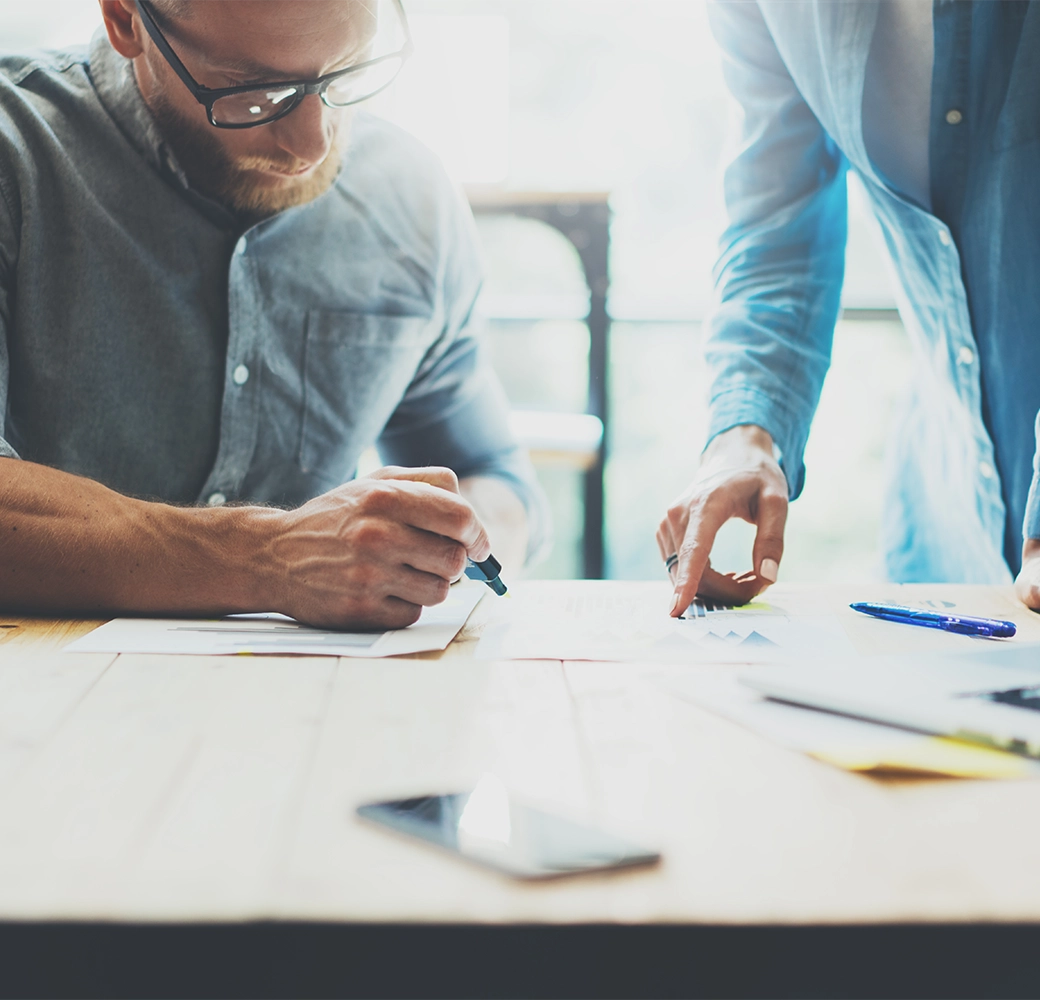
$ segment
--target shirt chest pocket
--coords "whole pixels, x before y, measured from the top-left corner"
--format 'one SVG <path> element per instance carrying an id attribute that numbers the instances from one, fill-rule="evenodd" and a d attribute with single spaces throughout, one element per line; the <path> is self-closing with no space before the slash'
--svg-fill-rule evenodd
<path id="1" fill-rule="evenodd" d="M 302 414 L 298 461 L 304 471 L 317 473 L 333 482 L 342 482 L 353 473 L 360 452 L 372 445 L 408 389 L 430 343 L 429 320 L 422 317 L 381 315 L 309 310 L 306 319 L 303 367 Z"/>

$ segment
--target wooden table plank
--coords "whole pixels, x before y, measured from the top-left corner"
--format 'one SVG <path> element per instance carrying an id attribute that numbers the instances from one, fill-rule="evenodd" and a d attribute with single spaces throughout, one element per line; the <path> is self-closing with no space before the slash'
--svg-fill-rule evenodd
<path id="1" fill-rule="evenodd" d="M 15 650 L 10 646 L 0 652 L 0 789 L 5 788 L 26 765 L 54 736 L 116 658 L 113 654 L 65 654 L 35 651 L 33 646 L 27 645 Z"/>
<path id="2" fill-rule="evenodd" d="M 176 919 L 201 912 L 209 917 L 262 916 L 269 908 L 272 889 L 290 841 L 329 702 L 338 661 L 329 657 L 223 657 L 219 668 L 212 670 L 198 745 L 186 774 L 166 801 L 129 880 L 128 899 L 135 912 L 156 919 Z"/>
<path id="3" fill-rule="evenodd" d="M 102 624 L 104 620 L 84 619 L 69 620 L 50 618 L 7 616 L 0 613 L 0 661 L 8 653 L 20 647 L 31 647 L 34 651 L 39 652 L 47 648 L 59 649 L 68 643 L 86 634 Z"/>
<path id="4" fill-rule="evenodd" d="M 297 785 L 307 765 L 335 661 L 325 658 L 120 656 L 51 740 L 6 787 L 5 808 L 0 814 L 0 916 L 153 917 L 223 915 L 247 916 L 255 913 L 271 880 Z"/>
<path id="5" fill-rule="evenodd" d="M 362 823 L 352 813 L 358 804 L 378 799 L 468 788 L 485 772 L 494 772 L 519 793 L 573 812 L 586 806 L 586 774 L 573 731 L 571 707 L 559 663 L 551 661 L 506 664 L 450 658 L 442 661 L 342 661 L 297 837 L 285 874 L 277 914 L 283 916 L 362 920 L 508 919 L 518 898 L 528 898 L 530 890 Z"/>

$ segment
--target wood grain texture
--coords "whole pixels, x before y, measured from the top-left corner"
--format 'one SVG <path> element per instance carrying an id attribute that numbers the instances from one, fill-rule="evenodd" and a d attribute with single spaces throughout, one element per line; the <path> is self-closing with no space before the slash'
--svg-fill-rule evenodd
<path id="1" fill-rule="evenodd" d="M 82 656 L 55 651 L 56 637 L 82 635 L 84 623 L 32 624 L 0 650 L 0 916 L 15 919 L 72 917 L 193 921 L 275 918 L 359 921 L 799 923 L 914 921 L 1040 920 L 1040 862 L 1033 832 L 1040 824 L 1040 782 L 880 781 L 844 772 L 783 749 L 664 692 L 653 664 L 478 661 L 474 655 L 481 628 L 508 613 L 508 602 L 485 598 L 459 640 L 442 653 L 378 660 L 287 657 Z M 354 808 L 372 799 L 466 788 L 485 772 L 496 773 L 520 796 L 566 814 L 602 823 L 663 850 L 660 868 L 531 885 L 514 883 L 359 822 Z M 789 609 L 838 613 L 857 648 L 864 653 L 980 648 L 978 641 L 874 621 L 847 610 L 849 600 L 947 601 L 965 612 L 1011 618 L 1021 626 L 1018 641 L 1040 641 L 1040 620 L 999 588 L 777 586 L 768 599 Z M 576 593 L 599 585 L 578 581 L 563 589 Z"/>
<path id="2" fill-rule="evenodd" d="M 30 646 L 35 650 L 41 650 L 45 648 L 58 649 L 98 627 L 105 620 L 71 620 L 52 618 L 18 617 L 0 614 L 0 658 L 10 649 L 21 646 Z"/>

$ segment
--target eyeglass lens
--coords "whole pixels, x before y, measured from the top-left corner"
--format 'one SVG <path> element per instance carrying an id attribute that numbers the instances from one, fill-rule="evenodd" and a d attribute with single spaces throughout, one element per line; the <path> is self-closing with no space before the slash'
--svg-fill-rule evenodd
<path id="1" fill-rule="evenodd" d="M 359 17 L 356 27 L 360 42 L 358 63 L 372 62 L 373 64 L 346 74 L 330 82 L 324 92 L 323 99 L 330 107 L 342 107 L 362 101 L 380 91 L 392 81 L 403 65 L 407 35 L 398 7 L 392 0 L 379 0 L 376 4 L 358 4 Z M 268 86 L 219 98 L 212 104 L 212 118 L 217 124 L 240 125 L 259 123 L 275 118 L 297 103 L 302 88 Z"/>

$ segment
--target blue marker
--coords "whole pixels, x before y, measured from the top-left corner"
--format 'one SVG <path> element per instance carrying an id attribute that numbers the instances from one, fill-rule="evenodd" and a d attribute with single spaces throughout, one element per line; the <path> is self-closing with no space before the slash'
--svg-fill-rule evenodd
<path id="1" fill-rule="evenodd" d="M 879 618 L 900 623 L 939 629 L 945 631 L 979 637 L 1010 638 L 1016 634 L 1016 625 L 1012 622 L 1000 620 L 944 614 L 895 605 L 863 602 L 849 604 L 853 610 Z"/>
<path id="2" fill-rule="evenodd" d="M 502 566 L 492 554 L 487 559 L 480 562 L 470 561 L 464 573 L 467 577 L 487 584 L 497 596 L 506 596 L 507 588 L 500 576 Z"/>

